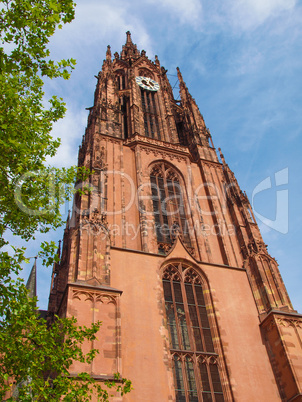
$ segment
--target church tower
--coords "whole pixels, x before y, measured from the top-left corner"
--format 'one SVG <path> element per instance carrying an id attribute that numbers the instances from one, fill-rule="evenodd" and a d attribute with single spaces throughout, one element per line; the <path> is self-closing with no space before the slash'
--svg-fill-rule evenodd
<path id="1" fill-rule="evenodd" d="M 92 188 L 88 194 L 75 196 L 72 214 L 67 221 L 59 263 L 54 265 L 48 312 L 66 316 L 75 316 L 81 325 L 88 325 L 98 320 L 102 321 L 100 332 L 93 345 L 87 343 L 84 349 L 97 348 L 101 351 L 90 365 L 73 364 L 71 376 L 84 369 L 100 381 L 112 378 L 116 371 L 133 382 L 133 390 L 124 397 L 115 397 L 116 401 L 148 402 L 249 401 L 302 401 L 302 316 L 293 309 L 275 260 L 268 254 L 246 194 L 241 190 L 220 149 L 218 157 L 209 131 L 195 101 L 190 94 L 179 69 L 177 71 L 180 89 L 180 101 L 175 100 L 167 75 L 157 56 L 151 61 L 144 50 L 139 51 L 127 31 L 127 38 L 121 52 L 112 54 L 109 45 L 101 70 L 98 74 L 93 106 L 89 108 L 88 125 L 79 150 L 78 164 L 94 171 L 87 183 L 76 183 L 77 188 L 87 184 Z"/>

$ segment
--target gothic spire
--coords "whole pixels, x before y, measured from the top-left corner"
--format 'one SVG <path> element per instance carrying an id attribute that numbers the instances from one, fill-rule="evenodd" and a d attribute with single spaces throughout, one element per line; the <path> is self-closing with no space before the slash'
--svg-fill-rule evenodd
<path id="1" fill-rule="evenodd" d="M 68 214 L 66 222 L 66 226 L 65 229 L 69 229 L 70 227 L 70 218 L 71 220 L 70 215 L 71 211 L 69 210 L 68 210 Z"/>
<path id="2" fill-rule="evenodd" d="M 37 296 L 37 286 L 36 261 L 37 257 L 35 257 L 35 259 L 34 264 L 32 268 L 26 284 L 26 287 L 29 291 L 29 297 L 31 297 L 32 298 Z"/>
<path id="3" fill-rule="evenodd" d="M 208 140 L 211 139 L 210 131 L 206 129 L 204 120 L 194 99 L 190 93 L 185 82 L 184 81 L 181 73 L 179 68 L 177 66 L 177 72 L 179 83 L 181 102 L 182 106 L 186 112 L 187 116 L 187 121 L 188 125 L 191 129 L 193 134 L 196 138 L 195 139 L 199 145 L 203 145 L 208 146 L 209 144 Z"/>
<path id="4" fill-rule="evenodd" d="M 177 69 L 177 73 L 180 84 L 184 84 L 183 78 L 181 73 L 179 67 L 175 68 Z"/>
<path id="5" fill-rule="evenodd" d="M 191 97 L 192 98 L 184 81 L 181 73 L 179 67 L 177 67 L 177 74 L 179 82 L 180 94 L 183 104 L 185 104 L 189 101 L 191 101 Z"/>
<path id="6" fill-rule="evenodd" d="M 111 53 L 111 48 L 109 44 L 107 47 L 106 55 L 106 59 L 107 61 L 111 61 L 112 56 Z"/>
<path id="7" fill-rule="evenodd" d="M 132 38 L 131 40 L 131 35 L 130 31 L 127 31 L 126 34 L 126 36 L 127 34 L 126 45 L 130 46 L 128 45 L 133 45 Z"/>
<path id="8" fill-rule="evenodd" d="M 130 31 L 127 31 L 126 34 L 127 35 L 126 40 L 126 44 L 123 46 L 121 54 L 121 59 L 123 60 L 127 59 L 128 60 L 132 59 L 136 59 L 140 57 L 140 53 L 137 49 L 137 45 L 132 42 L 131 35 Z"/>

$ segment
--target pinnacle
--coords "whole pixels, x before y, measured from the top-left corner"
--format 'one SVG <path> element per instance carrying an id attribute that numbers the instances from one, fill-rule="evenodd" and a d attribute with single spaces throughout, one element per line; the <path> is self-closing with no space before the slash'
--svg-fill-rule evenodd
<path id="1" fill-rule="evenodd" d="M 180 83 L 184 83 L 183 80 L 182 74 L 181 73 L 179 67 L 176 68 L 178 77 Z"/>
<path id="2" fill-rule="evenodd" d="M 131 37 L 131 35 L 130 31 L 127 31 L 126 33 L 127 37 L 126 42 L 127 45 L 133 44 Z"/>
<path id="3" fill-rule="evenodd" d="M 111 56 L 112 58 L 111 52 L 111 48 L 109 44 L 107 47 L 106 57 L 106 61 L 107 60 L 111 61 Z"/>
<path id="4" fill-rule="evenodd" d="M 125 45 L 123 45 L 123 49 L 121 54 L 121 58 L 122 60 L 129 59 L 138 59 L 136 58 L 140 57 L 140 53 L 137 49 L 137 45 L 132 42 L 131 35 L 130 31 L 127 31 L 126 34 L 127 36 Z"/>
<path id="5" fill-rule="evenodd" d="M 224 154 L 223 156 L 220 146 L 218 149 L 220 156 L 220 157 L 222 161 L 223 165 L 227 165 L 226 164 L 224 157 Z"/>

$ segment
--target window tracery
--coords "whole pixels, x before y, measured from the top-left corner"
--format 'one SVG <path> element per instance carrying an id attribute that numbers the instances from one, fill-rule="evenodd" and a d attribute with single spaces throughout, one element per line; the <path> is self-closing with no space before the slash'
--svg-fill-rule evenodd
<path id="1" fill-rule="evenodd" d="M 181 237 L 187 247 L 191 252 L 193 251 L 190 238 L 188 221 L 186 216 L 183 192 L 180 179 L 176 171 L 172 168 L 164 163 L 158 163 L 151 169 L 150 177 L 153 205 L 153 211 L 155 223 L 155 228 L 159 249 L 160 252 L 164 253 L 168 251 L 177 235 Z"/>
<path id="2" fill-rule="evenodd" d="M 154 81 L 154 76 L 151 72 L 151 71 L 146 68 L 143 68 L 139 69 L 139 76 L 140 76 L 153 79 Z"/>
<path id="3" fill-rule="evenodd" d="M 162 276 L 166 315 L 170 344 L 175 385 L 176 402 L 186 402 L 213 401 L 220 402 L 224 401 L 219 372 L 219 358 L 214 349 L 212 335 L 206 305 L 204 292 L 205 286 L 201 278 L 190 265 L 181 262 L 169 264 L 165 268 Z"/>

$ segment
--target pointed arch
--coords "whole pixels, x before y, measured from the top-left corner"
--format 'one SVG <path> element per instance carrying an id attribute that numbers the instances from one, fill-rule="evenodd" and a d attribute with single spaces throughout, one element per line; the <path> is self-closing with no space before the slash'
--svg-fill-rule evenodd
<path id="1" fill-rule="evenodd" d="M 123 69 L 116 69 L 115 72 L 115 83 L 118 94 L 119 110 L 119 121 L 121 129 L 122 138 L 126 139 L 129 138 L 131 130 L 130 117 L 130 100 L 129 95 L 127 90 L 129 85 L 128 86 L 128 81 L 126 71 Z"/>
<path id="2" fill-rule="evenodd" d="M 178 234 L 187 247 L 192 250 L 189 220 L 184 206 L 188 205 L 184 188 L 184 182 L 178 171 L 171 165 L 163 161 L 158 161 L 150 166 L 150 178 L 153 206 L 153 212 L 155 224 L 155 229 L 159 251 L 164 254 L 168 251 Z"/>
<path id="3" fill-rule="evenodd" d="M 122 90 L 126 89 L 127 84 L 126 79 L 126 74 L 125 70 L 121 69 L 119 69 L 115 71 L 116 82 L 117 88 L 118 90 Z"/>
<path id="4" fill-rule="evenodd" d="M 219 355 L 214 348 L 213 335 L 208 314 L 209 306 L 209 300 L 206 296 L 208 288 L 207 282 L 192 264 L 182 261 L 169 261 L 162 268 L 162 279 L 167 325 L 169 334 L 170 348 L 174 378 L 176 402 L 188 402 L 211 401 L 224 402 L 219 366 Z"/>
<path id="5" fill-rule="evenodd" d="M 155 79 L 154 75 L 149 69 L 145 67 L 141 67 L 140 69 L 139 67 L 139 76 L 150 78 L 154 80 Z"/>

